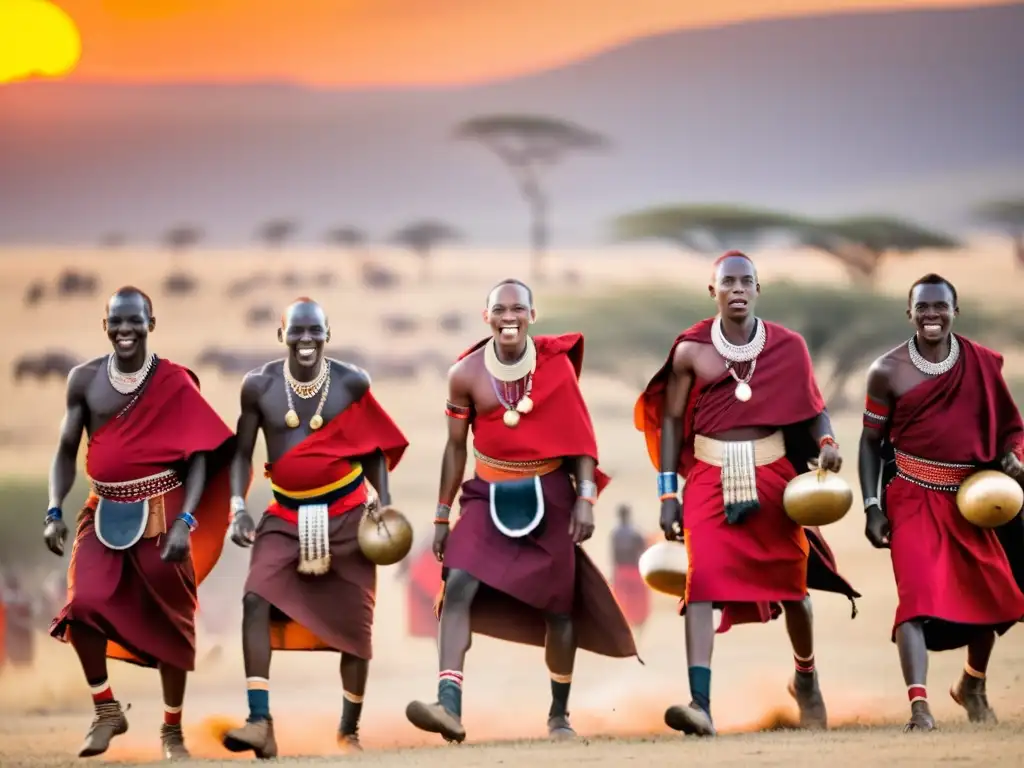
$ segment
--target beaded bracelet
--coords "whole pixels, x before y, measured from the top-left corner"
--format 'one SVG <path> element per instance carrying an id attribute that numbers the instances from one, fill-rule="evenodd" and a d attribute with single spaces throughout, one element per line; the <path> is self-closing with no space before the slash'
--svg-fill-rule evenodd
<path id="1" fill-rule="evenodd" d="M 58 521 L 62 519 L 62 510 L 58 507 L 51 507 L 47 512 L 45 518 L 45 523 L 48 524 L 52 522 Z"/>
<path id="2" fill-rule="evenodd" d="M 198 522 L 194 516 L 191 513 L 183 512 L 176 518 L 185 522 L 189 529 L 190 533 L 195 531 L 198 526 Z"/>
<path id="3" fill-rule="evenodd" d="M 678 476 L 676 472 L 660 472 L 658 476 L 658 492 L 663 501 L 666 496 L 675 495 L 679 491 L 678 482 Z"/>

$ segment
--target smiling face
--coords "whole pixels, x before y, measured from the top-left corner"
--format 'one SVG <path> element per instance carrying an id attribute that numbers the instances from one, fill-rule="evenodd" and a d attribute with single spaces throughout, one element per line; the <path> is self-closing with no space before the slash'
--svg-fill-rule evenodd
<path id="1" fill-rule="evenodd" d="M 303 368 L 319 367 L 323 358 L 325 344 L 330 340 L 330 332 L 326 315 L 321 306 L 314 301 L 301 301 L 293 304 L 286 310 L 283 320 L 283 327 L 278 330 L 278 338 L 288 346 L 290 360 L 296 365 Z"/>
<path id="2" fill-rule="evenodd" d="M 944 283 L 916 285 L 911 294 L 907 314 L 919 338 L 926 343 L 935 345 L 945 341 L 951 332 L 953 320 L 959 313 L 952 290 Z"/>
<path id="3" fill-rule="evenodd" d="M 729 256 L 718 264 L 715 274 L 715 283 L 709 286 L 710 295 L 715 299 L 721 317 L 740 323 L 753 313 L 756 300 L 760 290 L 755 268 L 752 262 L 744 256 Z"/>
<path id="4" fill-rule="evenodd" d="M 488 307 L 485 311 L 484 318 L 491 328 L 496 343 L 499 349 L 514 350 L 521 349 L 525 344 L 529 324 L 535 320 L 536 314 L 527 288 L 514 283 L 506 283 L 495 288 L 489 296 Z"/>
<path id="5" fill-rule="evenodd" d="M 112 345 L 114 353 L 119 361 L 124 362 L 139 360 L 146 354 L 146 344 L 149 332 L 155 329 L 155 320 L 151 315 L 146 299 L 136 291 L 114 294 L 108 304 L 107 315 L 103 322 L 103 327 Z"/>

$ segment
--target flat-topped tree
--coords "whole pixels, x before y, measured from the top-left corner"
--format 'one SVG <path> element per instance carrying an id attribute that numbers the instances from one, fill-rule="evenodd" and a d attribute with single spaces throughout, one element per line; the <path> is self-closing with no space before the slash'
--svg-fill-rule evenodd
<path id="1" fill-rule="evenodd" d="M 645 240 L 659 240 L 674 244 L 684 249 L 703 255 L 717 255 L 729 249 L 752 250 L 771 234 L 788 232 L 802 223 L 802 219 L 790 214 L 772 210 L 726 204 L 683 204 L 652 207 L 624 214 L 613 219 L 611 226 L 613 239 L 619 242 L 633 242 Z"/>
<path id="2" fill-rule="evenodd" d="M 974 212 L 974 218 L 987 227 L 1004 233 L 1010 237 L 1013 245 L 1014 259 L 1017 269 L 1024 269 L 1024 198 L 991 201 L 977 207 Z"/>
<path id="3" fill-rule="evenodd" d="M 890 254 L 910 255 L 922 250 L 938 250 L 949 251 L 958 249 L 962 246 L 956 239 L 942 232 L 928 229 L 907 220 L 881 215 L 867 215 L 840 219 L 808 221 L 796 228 L 796 235 L 804 246 L 821 250 L 840 261 L 854 284 L 873 287 L 883 261 Z"/>
<path id="4" fill-rule="evenodd" d="M 461 241 L 464 237 L 459 229 L 443 221 L 431 219 L 426 219 L 412 222 L 395 231 L 391 237 L 391 242 L 406 248 L 420 258 L 421 270 L 421 278 L 428 281 L 431 277 L 431 263 L 434 250 L 439 245 Z"/>
<path id="5" fill-rule="evenodd" d="M 456 139 L 476 141 L 493 152 L 506 166 L 511 173 L 529 210 L 530 222 L 531 274 L 533 280 L 543 279 L 543 265 L 550 241 L 549 223 L 550 201 L 543 184 L 544 174 L 572 152 L 599 151 L 608 148 L 609 142 L 603 135 L 569 121 L 549 116 L 521 114 L 495 114 L 472 118 L 461 123 L 455 128 L 454 135 Z"/>

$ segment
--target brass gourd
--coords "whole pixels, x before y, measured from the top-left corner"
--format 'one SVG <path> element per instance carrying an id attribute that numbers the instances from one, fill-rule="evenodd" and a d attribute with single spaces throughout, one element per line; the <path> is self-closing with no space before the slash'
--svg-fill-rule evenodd
<path id="1" fill-rule="evenodd" d="M 835 472 L 821 469 L 814 469 L 792 479 L 784 490 L 783 503 L 787 515 L 796 523 L 805 527 L 814 527 L 832 524 L 843 518 L 853 505 L 853 491 L 849 484 Z"/>
<path id="2" fill-rule="evenodd" d="M 359 524 L 357 538 L 360 549 L 367 558 L 376 565 L 381 566 L 393 565 L 406 557 L 411 549 L 413 541 L 412 527 L 405 515 L 390 505 L 379 510 L 375 504 L 369 504 Z"/>
<path id="3" fill-rule="evenodd" d="M 1024 503 L 1024 490 L 1018 482 L 1005 473 L 994 470 L 981 470 L 971 475 L 960 485 L 956 500 L 958 509 L 965 519 L 977 526 L 985 528 L 994 528 L 1009 522 L 1019 513 Z"/>
<path id="4" fill-rule="evenodd" d="M 688 557 L 685 544 L 666 540 L 653 545 L 644 552 L 639 559 L 638 568 L 642 578 L 649 588 L 655 591 L 681 598 L 685 596 L 688 570 Z"/>

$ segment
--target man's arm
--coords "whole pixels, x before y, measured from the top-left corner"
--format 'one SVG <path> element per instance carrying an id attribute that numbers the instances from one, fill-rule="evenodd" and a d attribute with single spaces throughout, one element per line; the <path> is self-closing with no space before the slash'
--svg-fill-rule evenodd
<path id="1" fill-rule="evenodd" d="M 668 382 L 662 424 L 662 431 L 660 445 L 660 472 L 673 474 L 677 473 L 682 449 L 684 426 L 683 421 L 686 407 L 695 378 L 692 357 L 694 344 L 684 341 L 677 345 L 673 355 L 671 371 Z"/>
<path id="2" fill-rule="evenodd" d="M 49 482 L 49 509 L 61 509 L 63 503 L 74 484 L 76 476 L 77 455 L 88 417 L 88 411 L 85 394 L 94 371 L 91 367 L 78 366 L 72 369 L 68 376 L 66 392 L 66 409 L 61 425 L 57 449 L 51 467 Z"/>
<path id="3" fill-rule="evenodd" d="M 180 515 L 186 515 L 194 516 L 206 486 L 207 474 L 207 452 L 199 452 L 194 454 L 189 458 L 184 483 L 184 499 Z"/>
<path id="4" fill-rule="evenodd" d="M 462 365 L 458 363 L 450 369 L 448 377 L 448 394 L 446 406 L 448 433 L 442 460 L 437 516 L 438 520 L 447 520 L 453 502 L 464 477 L 467 454 L 467 443 L 473 406 L 470 383 Z"/>
<path id="5" fill-rule="evenodd" d="M 239 500 L 241 498 L 241 508 L 244 509 L 244 497 L 252 469 L 252 459 L 258 434 L 262 426 L 262 413 L 259 405 L 265 383 L 262 372 L 254 371 L 246 375 L 241 387 L 241 410 L 236 429 L 236 450 L 232 460 L 230 472 L 230 480 L 232 499 L 232 512 L 238 512 Z"/>
<path id="6" fill-rule="evenodd" d="M 862 433 L 859 445 L 859 479 L 865 507 L 880 506 L 878 494 L 882 463 L 881 448 L 893 402 L 893 398 L 889 376 L 889 368 L 885 358 L 880 358 L 870 367 L 867 379 L 867 390 Z"/>

